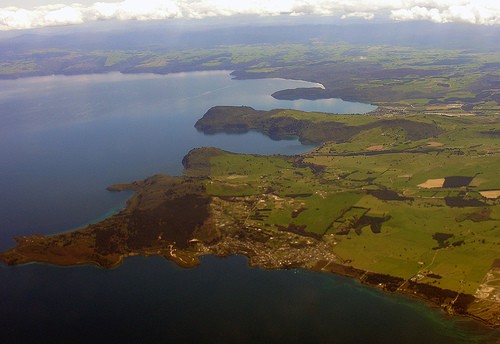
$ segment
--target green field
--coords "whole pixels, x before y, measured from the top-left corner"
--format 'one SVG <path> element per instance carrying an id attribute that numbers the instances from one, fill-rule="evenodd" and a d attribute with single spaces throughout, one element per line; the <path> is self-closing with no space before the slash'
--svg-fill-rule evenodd
<path id="1" fill-rule="evenodd" d="M 112 186 L 111 191 L 132 190 L 136 192 L 123 211 L 99 223 L 71 232 L 48 237 L 34 236 L 19 238 L 17 247 L 0 255 L 0 260 L 13 265 L 35 261 L 64 265 L 92 263 L 104 267 L 114 267 L 130 255 L 161 255 L 185 267 L 195 266 L 203 254 L 223 255 L 240 254 L 249 257 L 249 264 L 269 268 L 299 267 L 344 274 L 389 291 L 401 291 L 422 297 L 451 312 L 468 313 L 498 327 L 500 281 L 491 277 L 500 274 L 500 122 L 500 55 L 486 52 L 340 43 L 311 42 L 307 44 L 222 45 L 204 49 L 164 50 L 91 51 L 38 49 L 15 55 L 6 54 L 0 66 L 0 79 L 39 75 L 102 73 L 117 71 L 131 73 L 167 73 L 197 70 L 233 70 L 235 78 L 287 78 L 322 83 L 322 87 L 278 91 L 273 96 L 278 99 L 307 99 L 338 98 L 380 105 L 367 115 L 341 115 L 280 109 L 264 111 L 247 107 L 218 106 L 210 109 L 194 126 L 207 134 L 259 131 L 273 139 L 298 138 L 301 142 L 317 146 L 311 152 L 297 156 L 267 156 L 236 154 L 213 148 L 193 149 L 184 159 L 185 175 L 181 177 L 155 176 L 137 182 Z"/>
<path id="2" fill-rule="evenodd" d="M 453 117 L 417 113 L 404 118 L 414 123 L 433 123 L 443 130 L 437 136 L 411 140 L 404 129 L 395 127 L 380 127 L 364 130 L 342 143 L 327 142 L 311 152 L 298 157 L 260 156 L 225 153 L 212 158 L 207 191 L 214 196 L 244 196 L 257 202 L 244 223 L 249 226 L 269 230 L 279 228 L 298 228 L 317 237 L 328 237 L 336 242 L 334 253 L 358 269 L 410 279 L 415 277 L 420 281 L 443 288 L 474 294 L 494 260 L 500 256 L 500 204 L 498 198 L 485 198 L 479 192 L 487 190 L 500 190 L 500 164 L 498 135 L 491 135 L 498 127 L 498 117 Z M 368 116 L 336 116 L 287 110 L 279 113 L 269 114 L 272 118 L 286 117 L 318 123 L 337 121 L 350 126 L 363 126 L 381 119 Z M 440 187 L 423 187 L 429 179 L 443 180 Z M 435 235 L 446 237 L 440 244 Z"/>
<path id="3" fill-rule="evenodd" d="M 257 130 L 278 138 L 292 135 L 318 143 L 317 148 L 299 156 L 236 154 L 208 147 L 191 150 L 183 160 L 184 176 L 176 177 L 156 175 L 141 181 L 111 186 L 110 191 L 132 190 L 136 192 L 123 211 L 103 221 L 74 231 L 46 237 L 37 235 L 19 238 L 16 248 L 0 254 L 0 260 L 12 265 L 36 261 L 61 265 L 94 264 L 108 268 L 116 266 L 126 257 L 134 255 L 161 255 L 186 268 L 199 264 L 199 257 L 208 254 L 223 256 L 238 254 L 247 256 L 251 265 L 267 268 L 291 268 L 298 267 L 343 274 L 387 291 L 399 291 L 419 296 L 453 313 L 469 314 L 497 327 L 499 308 L 496 299 L 500 285 L 495 277 L 500 263 L 500 150 L 498 130 L 499 116 L 451 116 L 428 113 L 429 109 L 415 108 L 409 113 L 396 115 L 384 107 L 368 115 L 341 116 L 285 110 L 258 111 L 248 107 L 213 107 L 195 124 L 199 130 L 208 132 Z"/>

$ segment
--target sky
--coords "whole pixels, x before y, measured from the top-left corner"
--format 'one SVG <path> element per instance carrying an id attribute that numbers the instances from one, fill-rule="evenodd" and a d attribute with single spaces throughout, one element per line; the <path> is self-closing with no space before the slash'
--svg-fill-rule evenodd
<path id="1" fill-rule="evenodd" d="M 438 23 L 467 23 L 479 25 L 500 25 L 500 0 L 103 0 L 99 1 L 91 0 L 0 0 L 0 30 L 4 31 L 66 25 L 76 25 L 95 21 L 118 20 L 155 20 L 196 19 L 242 15 L 303 17 L 308 16 L 334 16 L 340 21 L 354 18 L 369 21 L 383 19 L 393 21 L 426 20 Z"/>

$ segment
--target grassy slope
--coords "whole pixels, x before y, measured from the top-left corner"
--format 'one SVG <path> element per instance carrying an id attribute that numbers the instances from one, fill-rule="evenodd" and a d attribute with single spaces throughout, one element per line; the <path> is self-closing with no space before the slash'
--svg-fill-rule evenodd
<path id="1" fill-rule="evenodd" d="M 437 123 L 447 131 L 436 137 L 412 141 L 400 137 L 401 131 L 391 128 L 384 132 L 383 128 L 369 129 L 340 144 L 328 143 L 301 157 L 302 165 L 290 157 L 225 154 L 211 158 L 211 171 L 207 191 L 213 195 L 228 196 L 248 195 L 259 198 L 261 194 L 272 192 L 276 199 L 262 201 L 254 211 L 255 218 L 247 220 L 246 224 L 264 228 L 274 228 L 291 224 L 306 226 L 304 231 L 321 235 L 333 235 L 337 242 L 335 253 L 355 267 L 370 271 L 406 278 L 414 276 L 418 273 L 440 275 L 440 279 L 424 277 L 423 281 L 441 287 L 473 294 L 493 262 L 500 255 L 500 208 L 498 200 L 485 200 L 477 191 L 500 188 L 499 174 L 498 138 L 482 134 L 497 126 L 496 120 L 489 118 L 462 118 L 437 116 L 415 117 L 411 120 Z M 471 186 L 441 189 L 422 189 L 419 185 L 429 179 L 443 178 L 448 176 L 476 176 Z M 375 217 L 391 217 L 382 225 L 381 233 L 374 234 L 367 225 L 357 234 L 353 229 L 346 235 L 339 235 L 339 230 L 365 214 Z M 481 200 L 485 205 L 477 207 L 447 207 L 444 197 L 457 195 Z M 339 156 L 337 152 L 350 153 L 366 152 L 367 147 L 378 144 L 401 152 L 372 155 Z M 368 194 L 367 190 L 380 190 L 389 189 L 412 199 L 400 200 L 382 200 Z M 338 118 L 350 125 L 361 125 L 374 119 L 358 116 L 343 116 Z M 443 248 L 437 249 L 438 243 L 433 237 L 437 232 L 452 234 Z M 490 209 L 490 217 L 480 222 L 471 220 L 467 217 L 482 210 Z M 323 114 L 304 113 L 302 118 L 316 121 L 331 120 Z M 322 165 L 324 170 L 316 174 L 303 163 Z M 442 143 L 426 154 L 417 150 L 422 148 L 429 149 L 429 141 Z M 290 114 L 295 118 L 301 118 L 301 113 L 296 111 Z M 402 152 L 410 147 L 415 153 Z"/>

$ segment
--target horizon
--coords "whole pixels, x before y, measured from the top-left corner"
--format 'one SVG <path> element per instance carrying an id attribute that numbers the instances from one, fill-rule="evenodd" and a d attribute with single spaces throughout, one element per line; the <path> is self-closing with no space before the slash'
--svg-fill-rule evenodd
<path id="1" fill-rule="evenodd" d="M 354 22 L 393 22 L 426 21 L 434 23 L 463 23 L 475 25 L 492 26 L 500 26 L 500 3 L 486 0 L 444 0 L 439 2 L 414 0 L 404 1 L 384 0 L 376 3 L 366 0 L 354 0 L 349 2 L 333 1 L 282 0 L 275 2 L 209 0 L 132 0 L 97 2 L 93 0 L 86 0 L 75 3 L 70 0 L 6 0 L 0 10 L 0 31 L 12 31 L 60 26 L 65 27 L 78 26 L 89 23 L 115 21 L 125 22 L 134 21 L 169 21 L 186 20 L 195 25 L 204 23 L 201 19 L 229 20 L 242 17 L 249 16 L 269 21 L 286 21 L 293 24 L 319 20 L 339 24 Z"/>

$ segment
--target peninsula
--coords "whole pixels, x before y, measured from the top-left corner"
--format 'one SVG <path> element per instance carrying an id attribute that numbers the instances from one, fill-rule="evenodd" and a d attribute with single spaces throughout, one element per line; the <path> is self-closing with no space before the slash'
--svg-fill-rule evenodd
<path id="1" fill-rule="evenodd" d="M 110 186 L 109 191 L 133 190 L 135 194 L 120 213 L 102 221 L 77 230 L 51 236 L 34 235 L 17 238 L 17 247 L 0 254 L 0 261 L 10 265 L 38 262 L 60 265 L 94 264 L 104 268 L 116 267 L 127 257 L 137 255 L 160 255 L 186 268 L 197 266 L 200 256 L 210 254 L 218 256 L 243 255 L 249 258 L 249 265 L 272 269 L 302 268 L 350 276 L 370 286 L 419 297 L 454 314 L 471 316 L 493 327 L 500 326 L 500 239 L 499 120 L 498 115 L 483 116 L 468 114 L 458 107 L 443 105 L 442 107 L 380 108 L 369 115 L 337 115 L 281 109 L 261 111 L 246 107 L 213 107 L 194 126 L 205 133 L 259 131 L 275 139 L 298 137 L 302 142 L 316 143 L 317 149 L 298 156 L 265 156 L 236 154 L 209 147 L 193 149 L 183 159 L 184 175 L 179 177 L 156 175 L 140 181 Z"/>

